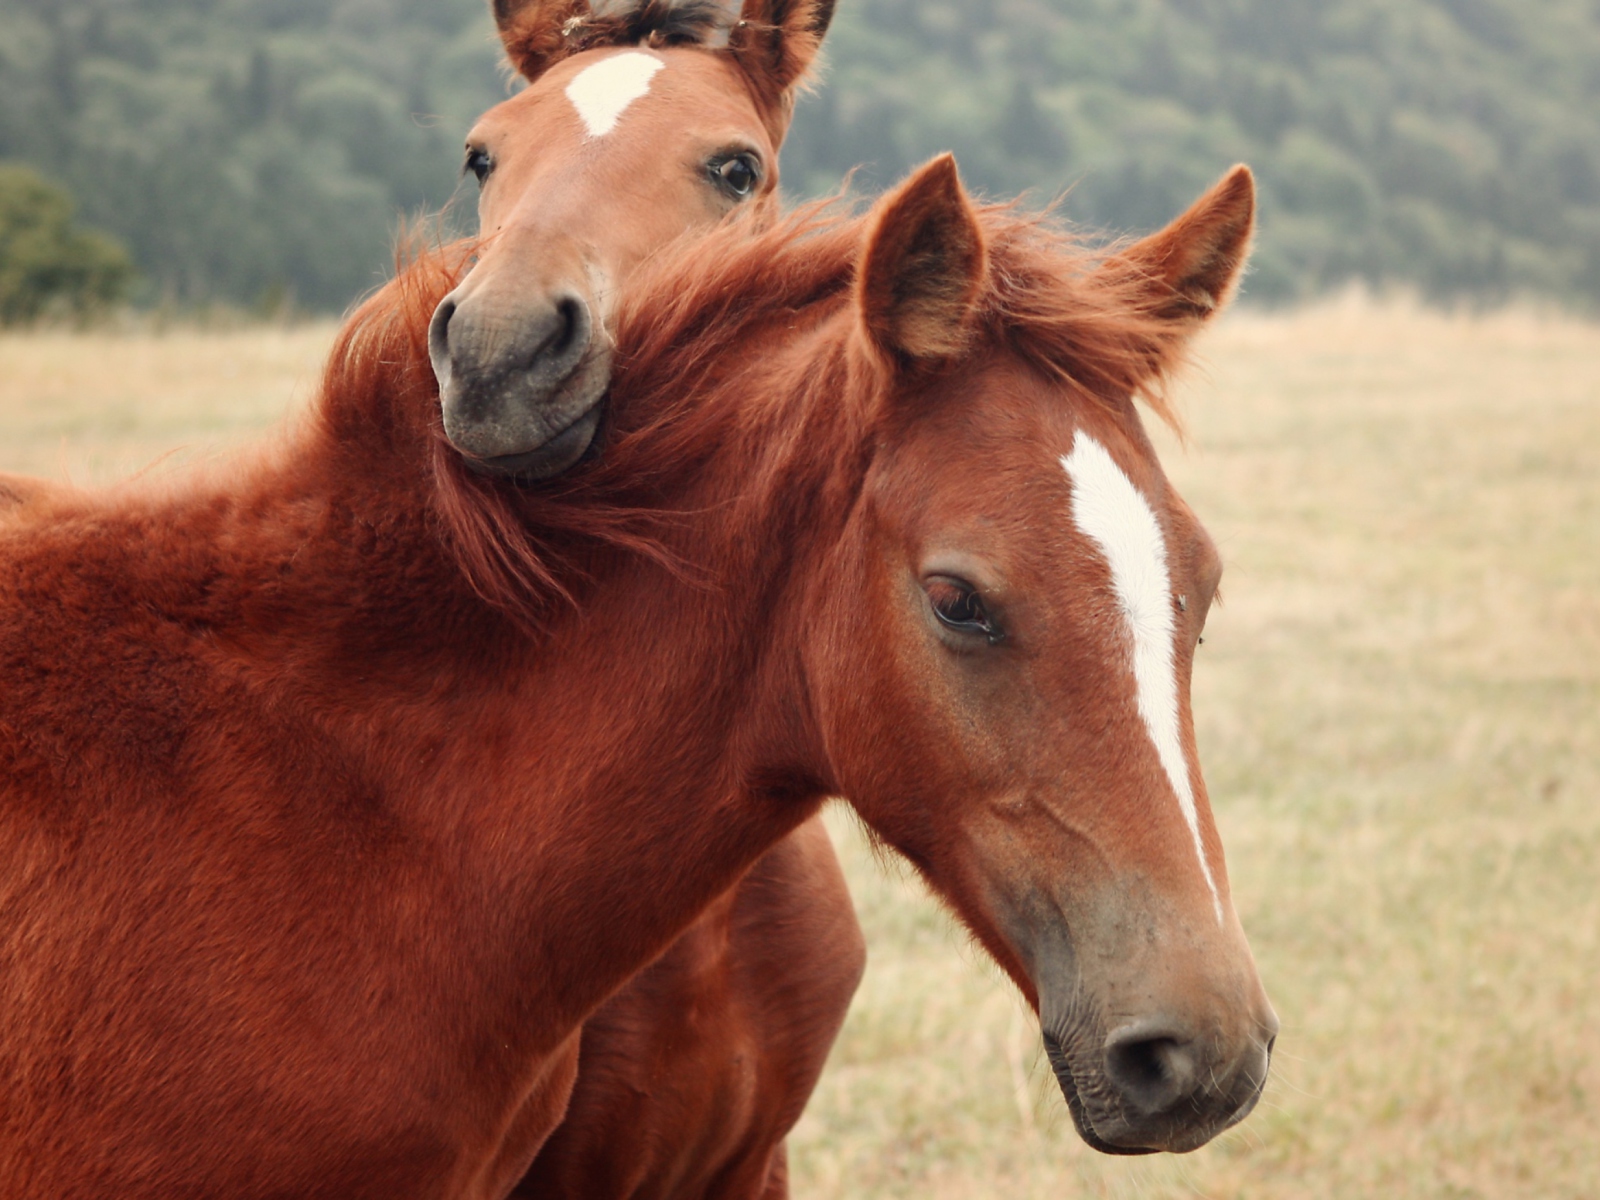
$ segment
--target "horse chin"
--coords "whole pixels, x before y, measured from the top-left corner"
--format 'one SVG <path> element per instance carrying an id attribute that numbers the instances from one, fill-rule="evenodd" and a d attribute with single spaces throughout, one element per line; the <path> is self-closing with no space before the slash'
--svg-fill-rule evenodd
<path id="1" fill-rule="evenodd" d="M 1120 1146 L 1107 1141 L 1097 1133 L 1087 1111 L 1066 1053 L 1055 1035 L 1045 1031 L 1043 1035 L 1045 1049 L 1054 1074 L 1068 1106 L 1078 1135 L 1091 1148 L 1103 1154 L 1119 1156 L 1141 1156 L 1159 1152 L 1157 1148 Z"/>
<path id="2" fill-rule="evenodd" d="M 603 395 L 563 430 L 539 446 L 522 452 L 492 457 L 464 456 L 469 468 L 478 473 L 512 480 L 521 483 L 531 483 L 555 478 L 575 466 L 589 450 L 598 431 L 604 408 Z"/>

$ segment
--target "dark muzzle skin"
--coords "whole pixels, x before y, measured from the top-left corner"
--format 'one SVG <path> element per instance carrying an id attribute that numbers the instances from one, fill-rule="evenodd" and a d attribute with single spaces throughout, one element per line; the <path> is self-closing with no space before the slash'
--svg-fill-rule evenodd
<path id="1" fill-rule="evenodd" d="M 1158 1014 L 1131 1022 L 1098 1039 L 1093 1031 L 1072 1029 L 1070 1021 L 1052 1023 L 1067 1026 L 1065 1033 L 1047 1024 L 1043 1033 L 1045 1050 L 1081 1137 L 1095 1150 L 1116 1155 L 1193 1151 L 1247 1117 L 1258 1102 L 1268 1075 L 1277 1018 L 1264 1023 L 1259 1036 L 1234 1049 L 1215 1038 L 1195 1035 Z"/>
<path id="2" fill-rule="evenodd" d="M 1087 986 L 1070 951 L 1043 956 L 1039 989 L 1041 1027 L 1046 1051 L 1081 1138 L 1097 1151 L 1118 1155 L 1192 1151 L 1250 1115 L 1267 1080 L 1279 1020 L 1258 987 L 1212 988 L 1191 976 L 1179 987 L 1165 986 L 1161 971 L 1147 972 L 1137 986 Z"/>
<path id="3" fill-rule="evenodd" d="M 444 429 L 448 439 L 474 469 L 490 474 L 532 480 L 553 478 L 573 466 L 586 453 L 598 429 L 610 367 L 610 346 L 587 301 L 576 289 L 561 289 L 535 298 L 501 296 L 493 286 L 475 286 L 472 275 L 439 303 L 429 327 L 429 354 L 439 386 Z"/>

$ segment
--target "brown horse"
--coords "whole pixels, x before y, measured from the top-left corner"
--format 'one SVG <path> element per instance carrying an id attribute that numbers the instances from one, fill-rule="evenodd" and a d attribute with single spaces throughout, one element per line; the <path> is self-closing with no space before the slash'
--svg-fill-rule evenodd
<path id="1" fill-rule="evenodd" d="M 777 186 L 776 149 L 786 128 L 794 94 L 828 24 L 832 5 L 745 3 L 738 36 L 720 49 L 709 44 L 734 28 L 723 10 L 712 5 L 647 3 L 601 16 L 569 0 L 499 0 L 493 10 L 512 63 L 531 83 L 527 91 L 485 115 L 468 140 L 468 168 L 480 174 L 483 227 L 501 234 L 480 247 L 474 274 L 477 318 L 495 301 L 506 319 L 535 328 L 563 286 L 581 312 L 606 316 L 607 294 L 580 290 L 596 280 L 621 281 L 658 240 L 771 196 Z M 516 1194 L 554 1196 L 782 1196 L 784 1139 L 814 1087 L 864 966 L 864 946 L 836 856 L 818 819 L 781 842 L 664 954 L 585 1023 L 579 1071 L 567 1116 Z M 651 87 L 627 105 L 627 120 L 601 137 L 584 128 L 579 100 L 567 98 L 622 52 L 657 65 Z M 0 474 L 0 507 L 43 499 L 57 490 L 41 481 Z M 596 331 L 587 378 L 603 378 L 605 344 Z"/>
<path id="2" fill-rule="evenodd" d="M 607 327 L 615 286 L 655 247 L 685 230 L 768 201 L 778 187 L 777 154 L 799 89 L 831 19 L 833 1 L 747 0 L 735 24 L 721 5 L 651 1 L 598 15 L 580 0 L 495 0 L 494 13 L 507 53 L 530 87 L 484 116 L 467 138 L 467 166 L 480 180 L 481 242 L 472 271 L 437 308 L 432 325 L 433 361 L 453 417 L 488 406 L 518 429 L 544 429 L 543 416 L 592 405 L 609 376 Z M 566 1118 L 516 1193 L 573 1197 L 784 1196 L 783 1143 L 817 1081 L 864 967 L 865 947 L 837 859 L 818 819 L 785 840 L 700 918 L 676 944 L 585 1023 L 577 1079 Z M 524 474 L 554 474 L 585 450 L 592 420 L 558 445 L 512 459 Z M 482 448 L 469 432 L 462 449 Z"/>
<path id="3" fill-rule="evenodd" d="M 1099 263 L 1006 210 L 975 211 L 941 159 L 856 222 L 804 218 L 763 233 L 723 228 L 660 259 L 621 316 L 605 453 L 552 483 L 526 488 L 467 470 L 441 434 L 425 326 L 464 264 L 429 261 L 368 302 L 336 347 L 316 414 L 292 442 L 228 473 L 61 502 L 0 524 L 0 1190 L 5 1196 L 496 1196 L 513 1186 L 564 1109 L 584 1019 L 832 793 L 843 796 L 944 895 L 1039 1010 L 1050 1055 L 1083 1137 L 1107 1151 L 1190 1150 L 1247 1114 L 1261 1091 L 1275 1026 L 1234 910 L 1194 751 L 1186 679 L 1219 570 L 1210 541 L 1162 476 L 1131 399 L 1153 390 L 1233 284 L 1252 228 L 1253 184 L 1241 168 L 1167 230 Z"/>

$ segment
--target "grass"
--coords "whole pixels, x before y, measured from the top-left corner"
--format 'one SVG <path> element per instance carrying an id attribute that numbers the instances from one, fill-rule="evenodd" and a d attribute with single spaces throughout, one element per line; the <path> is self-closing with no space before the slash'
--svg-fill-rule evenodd
<path id="1" fill-rule="evenodd" d="M 334 331 L 328 324 L 205 331 L 181 328 L 161 333 L 86 334 L 62 330 L 30 334 L 0 333 L 0 468 L 85 484 L 108 482 L 153 464 L 213 450 L 251 438 L 310 395 Z"/>
<path id="2" fill-rule="evenodd" d="M 1600 1195 L 1600 469 L 1600 327 L 1524 313 L 1461 319 L 1349 301 L 1287 316 L 1233 315 L 1204 345 L 1209 368 L 1183 388 L 1194 441 L 1187 453 L 1162 438 L 1169 472 L 1216 537 L 1229 563 L 1224 606 L 1213 614 L 1197 672 L 1195 705 L 1204 762 L 1241 912 L 1284 1027 L 1268 1096 L 1248 1123 L 1192 1156 L 1109 1160 L 1078 1143 L 1018 1001 L 911 879 L 878 867 L 843 814 L 834 823 L 872 949 L 869 972 L 827 1074 L 791 1145 L 797 1197 L 1296 1197 L 1588 1200 Z M 104 480 L 183 442 L 203 451 L 272 422 L 308 384 L 331 331 L 315 328 L 213 335 L 0 337 L 0 468 Z"/>

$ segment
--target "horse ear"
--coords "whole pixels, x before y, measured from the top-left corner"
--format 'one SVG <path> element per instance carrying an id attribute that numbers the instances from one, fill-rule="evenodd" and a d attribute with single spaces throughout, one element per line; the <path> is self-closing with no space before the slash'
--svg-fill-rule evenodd
<path id="1" fill-rule="evenodd" d="M 1108 260 L 1101 270 L 1143 281 L 1153 315 L 1172 321 L 1198 324 L 1223 309 L 1237 287 L 1249 252 L 1255 222 L 1255 185 L 1250 168 L 1239 164 L 1166 228 L 1133 244 Z"/>
<path id="2" fill-rule="evenodd" d="M 968 321 L 987 270 L 987 253 L 982 233 L 951 154 L 934 159 L 878 204 L 857 280 L 857 301 L 868 336 L 886 353 L 915 361 L 948 357 L 965 345 Z"/>
<path id="3" fill-rule="evenodd" d="M 491 0 L 493 13 L 502 42 L 514 69 L 530 82 L 568 53 L 567 35 L 572 23 L 591 16 L 590 0 Z"/>
<path id="4" fill-rule="evenodd" d="M 816 58 L 833 15 L 836 0 L 743 0 L 739 19 L 730 33 L 728 47 L 739 59 L 747 73 L 772 103 L 792 104 L 793 95 Z"/>

